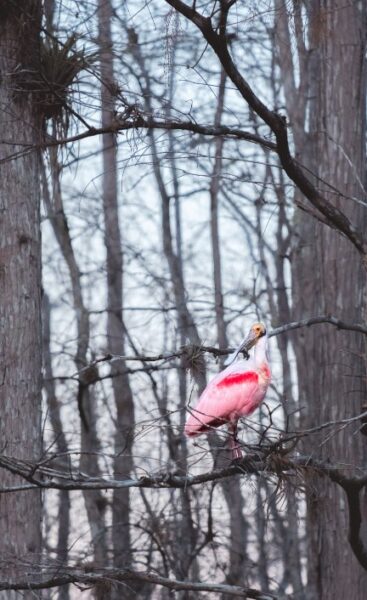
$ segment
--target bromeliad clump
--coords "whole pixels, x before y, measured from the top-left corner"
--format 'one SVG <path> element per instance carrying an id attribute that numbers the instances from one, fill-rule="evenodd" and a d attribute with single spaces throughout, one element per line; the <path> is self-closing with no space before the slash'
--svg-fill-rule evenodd
<path id="1" fill-rule="evenodd" d="M 88 68 L 96 58 L 96 53 L 88 53 L 83 49 L 77 47 L 78 38 L 77 34 L 72 34 L 64 43 L 53 37 L 47 37 L 41 40 L 38 60 L 26 65 L 22 62 L 18 63 L 14 71 L 10 74 L 15 99 L 20 98 L 26 94 L 31 94 L 37 111 L 45 122 L 50 119 L 63 126 L 63 131 L 67 130 L 68 124 L 68 117 L 70 112 L 71 96 L 77 83 L 80 72 Z"/>

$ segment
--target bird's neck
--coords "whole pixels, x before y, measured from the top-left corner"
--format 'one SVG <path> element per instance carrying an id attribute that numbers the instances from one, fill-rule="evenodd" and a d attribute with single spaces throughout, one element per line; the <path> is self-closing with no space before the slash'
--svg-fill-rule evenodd
<path id="1" fill-rule="evenodd" d="M 255 363 L 257 367 L 261 367 L 264 363 L 267 364 L 268 362 L 268 350 L 267 337 L 263 335 L 262 339 L 261 337 L 255 346 L 254 353 L 254 355 Z"/>

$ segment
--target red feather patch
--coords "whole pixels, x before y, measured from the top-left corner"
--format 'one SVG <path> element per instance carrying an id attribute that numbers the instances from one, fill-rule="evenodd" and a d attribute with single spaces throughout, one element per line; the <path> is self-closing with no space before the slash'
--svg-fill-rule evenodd
<path id="1" fill-rule="evenodd" d="M 244 373 L 236 373 L 229 375 L 222 380 L 217 384 L 217 387 L 229 387 L 235 385 L 242 384 L 246 382 L 251 383 L 258 383 L 258 374 L 253 371 L 249 371 Z"/>

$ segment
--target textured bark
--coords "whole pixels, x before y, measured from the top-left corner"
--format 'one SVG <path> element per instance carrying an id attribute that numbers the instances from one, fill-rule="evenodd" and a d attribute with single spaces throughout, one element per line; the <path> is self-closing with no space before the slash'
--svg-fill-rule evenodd
<path id="1" fill-rule="evenodd" d="M 351 198 L 364 198 L 365 172 L 365 108 L 366 70 L 365 57 L 366 23 L 365 4 L 357 1 L 346 3 L 341 0 L 312 1 L 307 3 L 309 26 L 309 70 L 307 74 L 307 96 L 311 98 L 309 106 L 309 135 L 297 135 L 296 142 L 303 161 L 320 179 L 315 181 L 324 196 L 363 231 L 366 223 L 366 210 Z M 294 221 L 296 240 L 292 256 L 294 319 L 305 318 L 317 314 L 333 314 L 359 323 L 364 320 L 366 286 L 359 256 L 351 244 L 334 231 L 325 227 L 303 212 L 297 211 Z M 366 390 L 363 339 L 358 333 L 345 333 L 322 325 L 316 329 L 304 330 L 295 337 L 300 402 L 303 427 L 311 427 L 328 420 L 354 416 L 361 412 Z M 342 491 L 314 477 L 309 485 L 307 527 L 309 574 L 308 597 L 313 600 L 352 598 L 358 600 L 366 597 L 367 577 L 347 543 L 348 513 Z M 360 432 L 353 436 L 344 429 L 318 448 L 322 438 L 305 443 L 305 451 L 346 464 L 366 464 L 366 442 Z M 333 190 L 323 182 L 331 183 Z"/>
<path id="2" fill-rule="evenodd" d="M 39 459 L 41 452 L 41 261 L 39 200 L 39 165 L 36 151 L 23 154 L 24 146 L 16 145 L 21 142 L 31 146 L 39 143 L 41 134 L 41 122 L 32 93 L 25 91 L 20 94 L 14 92 L 15 85 L 12 75 L 16 67 L 37 69 L 39 41 L 40 1 L 26 2 L 27 17 L 19 8 L 16 15 L 11 9 L 0 21 L 0 134 L 7 144 L 0 144 L 1 175 L 0 182 L 0 326 L 1 339 L 0 360 L 0 446 L 5 453 L 16 457 Z M 0 578 L 20 576 L 29 569 L 29 563 L 37 567 L 41 548 L 41 492 L 32 490 L 15 495 L 5 494 L 0 496 Z M 7 472 L 1 470 L 1 486 L 14 485 L 18 480 Z M 1 592 L 0 597 L 9 600 L 15 597 L 12 592 Z M 19 152 L 18 158 L 9 158 Z"/>
<path id="3" fill-rule="evenodd" d="M 102 138 L 103 152 L 103 168 L 102 189 L 106 255 L 107 279 L 107 343 L 109 353 L 120 355 L 125 355 L 125 330 L 123 320 L 123 259 L 121 234 L 119 220 L 117 181 L 117 149 L 115 135 L 106 133 Z M 113 393 L 117 412 L 116 421 L 114 471 L 116 478 L 128 477 L 133 467 L 132 453 L 134 420 L 134 406 L 128 373 L 116 377 L 117 373 L 126 371 L 126 362 L 122 360 L 111 367 Z M 98 9 L 101 81 L 102 127 L 108 127 L 112 124 L 114 115 L 114 78 L 111 27 L 112 7 L 109 0 L 99 0 Z M 112 519 L 113 563 L 116 568 L 130 565 L 132 561 L 130 531 L 130 499 L 129 490 L 115 490 L 113 497 Z M 121 588 L 116 588 L 113 593 L 115 598 L 130 597 L 131 589 L 125 591 Z"/>

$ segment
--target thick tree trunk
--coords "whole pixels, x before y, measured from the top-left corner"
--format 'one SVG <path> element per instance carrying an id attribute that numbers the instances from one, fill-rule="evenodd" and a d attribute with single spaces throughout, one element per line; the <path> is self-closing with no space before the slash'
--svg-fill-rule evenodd
<path id="1" fill-rule="evenodd" d="M 0 442 L 1 452 L 24 459 L 39 459 L 41 451 L 41 259 L 39 200 L 39 165 L 37 151 L 24 153 L 25 143 L 32 147 L 40 142 L 41 123 L 32 94 L 28 92 L 15 93 L 14 70 L 20 66 L 24 69 L 37 69 L 39 39 L 40 1 L 26 2 L 27 22 L 20 8 L 16 15 L 10 7 L 4 9 L 0 24 L 0 127 L 2 139 L 6 140 L 6 144 L 0 144 L 1 173 L 0 186 L 0 329 L 1 336 L 0 357 Z M 35 569 L 40 560 L 41 542 L 41 494 L 33 490 L 14 494 L 0 494 L 0 577 L 23 577 L 24 570 Z M 23 483 L 8 473 L 1 471 L 1 487 Z M 13 599 L 12 592 L 0 593 L 0 598 Z"/>
<path id="2" fill-rule="evenodd" d="M 361 229 L 366 225 L 366 210 L 352 198 L 365 198 L 365 126 L 366 70 L 365 55 L 366 25 L 365 4 L 357 1 L 346 3 L 342 0 L 314 0 L 308 3 L 309 35 L 309 94 L 312 98 L 308 139 L 304 136 L 303 143 L 307 146 L 306 156 L 312 157 L 307 165 L 319 179 L 315 181 L 324 194 Z M 296 241 L 292 257 L 294 319 L 327 314 L 353 322 L 363 322 L 366 286 L 359 257 L 351 244 L 334 231 L 324 226 L 303 212 L 297 211 L 294 222 Z M 295 337 L 302 427 L 313 427 L 330 420 L 352 417 L 360 413 L 365 400 L 366 388 L 363 340 L 359 334 L 339 331 L 326 325 L 304 331 Z M 367 577 L 348 544 L 348 513 L 343 492 L 315 476 L 309 484 L 307 523 L 309 574 L 308 597 L 313 600 L 361 599 L 366 597 Z M 359 465 L 366 464 L 366 438 L 348 428 L 330 437 L 326 444 L 323 436 L 305 442 L 306 451 L 343 464 Z"/>

